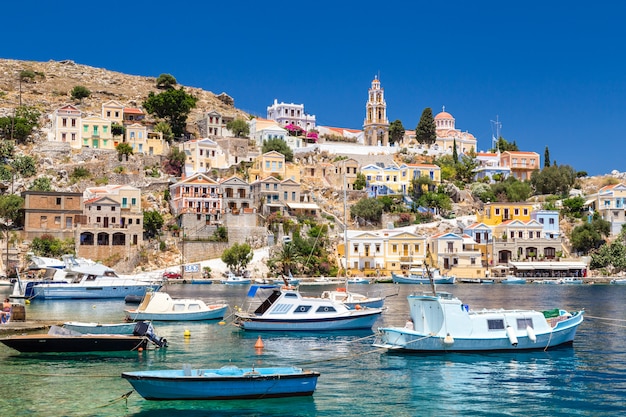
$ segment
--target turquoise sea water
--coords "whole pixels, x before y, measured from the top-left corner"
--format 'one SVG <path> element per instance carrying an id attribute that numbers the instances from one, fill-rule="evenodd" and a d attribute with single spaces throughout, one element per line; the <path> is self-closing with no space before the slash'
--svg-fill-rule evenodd
<path id="1" fill-rule="evenodd" d="M 213 322 L 154 324 L 158 334 L 169 339 L 169 348 L 135 353 L 48 355 L 20 354 L 0 344 L 0 373 L 2 380 L 0 414 L 11 416 L 33 415 L 40 416 L 333 416 L 617 416 L 626 413 L 626 286 L 592 285 L 553 286 L 533 285 L 516 286 L 464 284 L 439 286 L 438 290 L 451 292 L 472 308 L 526 308 L 545 309 L 559 307 L 574 310 L 585 308 L 587 317 L 579 329 L 574 345 L 545 352 L 470 354 L 391 354 L 372 348 L 373 332 L 363 331 L 344 333 L 247 333 L 229 324 L 223 325 Z M 181 368 L 185 363 L 197 368 L 221 367 L 230 363 L 241 366 L 295 365 L 321 372 L 315 394 L 309 398 L 225 401 L 146 401 L 135 392 L 122 399 L 133 387 L 119 376 L 124 371 L 170 368 Z M 26 307 L 27 319 L 116 322 L 123 320 L 124 301 L 34 301 Z M 417 285 L 354 285 L 353 292 L 401 293 L 386 299 L 387 310 L 375 326 L 403 324 L 407 317 L 406 295 L 429 288 Z M 222 285 L 173 285 L 166 290 L 174 297 L 196 297 L 208 300 L 227 300 L 231 306 L 241 305 L 248 289 Z M 302 287 L 305 294 L 317 294 L 332 287 Z M 265 348 L 258 352 L 253 346 L 261 334 Z M 192 336 L 184 338 L 185 329 Z"/>

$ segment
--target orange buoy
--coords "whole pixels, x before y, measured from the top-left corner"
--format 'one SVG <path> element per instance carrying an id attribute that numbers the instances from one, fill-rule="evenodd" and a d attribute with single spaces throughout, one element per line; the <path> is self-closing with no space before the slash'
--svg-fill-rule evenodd
<path id="1" fill-rule="evenodd" d="M 264 344 L 262 340 L 260 335 L 259 335 L 257 340 L 254 346 L 257 349 L 262 349 L 264 348 Z"/>
<path id="2" fill-rule="evenodd" d="M 361 305 L 357 304 L 355 307 L 356 310 L 361 310 L 362 309 Z"/>
<path id="3" fill-rule="evenodd" d="M 143 352 L 143 347 L 139 347 L 138 350 L 139 352 Z"/>

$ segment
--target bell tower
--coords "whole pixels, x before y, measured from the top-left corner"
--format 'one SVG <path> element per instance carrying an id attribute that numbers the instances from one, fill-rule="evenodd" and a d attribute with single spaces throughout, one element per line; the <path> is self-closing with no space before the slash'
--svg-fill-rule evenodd
<path id="1" fill-rule="evenodd" d="M 386 103 L 384 97 L 384 90 L 380 86 L 380 81 L 376 75 L 372 82 L 366 106 L 366 116 L 363 127 L 364 133 L 364 145 L 369 146 L 377 146 L 379 145 L 388 146 L 389 142 L 389 124 L 386 113 Z"/>

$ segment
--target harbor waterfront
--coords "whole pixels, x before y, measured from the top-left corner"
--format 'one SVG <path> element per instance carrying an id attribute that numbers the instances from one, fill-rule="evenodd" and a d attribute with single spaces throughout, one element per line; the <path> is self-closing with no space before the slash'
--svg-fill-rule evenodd
<path id="1" fill-rule="evenodd" d="M 225 300 L 232 306 L 223 321 L 154 323 L 156 333 L 168 340 L 168 348 L 140 352 L 77 354 L 21 354 L 0 344 L 0 373 L 3 377 L 3 393 L 0 397 L 0 408 L 5 415 L 72 416 L 320 416 L 548 416 L 612 416 L 622 414 L 626 403 L 626 312 L 626 285 L 441 285 L 436 288 L 461 298 L 471 309 L 494 308 L 523 308 L 541 310 L 560 306 L 571 311 L 585 308 L 585 320 L 579 328 L 573 345 L 546 351 L 475 353 L 414 354 L 390 352 L 372 347 L 376 328 L 384 326 L 402 326 L 408 317 L 407 294 L 431 290 L 427 285 L 372 284 L 359 287 L 358 292 L 369 295 L 399 293 L 385 300 L 386 310 L 371 330 L 312 333 L 242 331 L 231 324 L 233 310 L 244 303 L 248 286 L 209 285 L 169 285 L 166 290 L 173 297 L 192 297 L 207 300 Z M 313 397 L 253 400 L 207 401 L 147 401 L 134 392 L 128 382 L 121 378 L 122 372 L 162 369 L 181 369 L 189 365 L 194 369 L 233 365 L 243 367 L 297 366 L 321 373 Z M 27 320 L 119 322 L 124 318 L 124 300 L 33 300 L 26 308 Z M 318 295 L 334 286 L 302 287 L 303 295 Z M 260 334 L 264 344 L 263 350 L 254 348 Z"/>

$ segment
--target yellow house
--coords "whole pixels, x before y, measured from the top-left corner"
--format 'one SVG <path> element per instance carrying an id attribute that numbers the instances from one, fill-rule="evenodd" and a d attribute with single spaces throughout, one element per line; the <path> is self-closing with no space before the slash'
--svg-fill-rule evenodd
<path id="1" fill-rule="evenodd" d="M 483 223 L 488 226 L 495 226 L 507 220 L 519 220 L 525 222 L 531 221 L 531 214 L 533 210 L 532 203 L 518 202 L 513 203 L 505 202 L 486 203 L 483 210 L 477 212 L 476 221 L 478 223 Z"/>
<path id="2" fill-rule="evenodd" d="M 121 125 L 123 125 L 124 110 L 124 106 L 119 102 L 115 100 L 111 100 L 102 104 L 102 117 L 114 123 Z"/>
<path id="3" fill-rule="evenodd" d="M 250 183 L 271 176 L 282 179 L 290 179 L 296 182 L 300 183 L 301 179 L 301 175 L 299 167 L 293 164 L 285 162 L 285 156 L 277 151 L 271 151 L 258 156 L 253 162 L 253 166 L 248 170 Z"/>
<path id="4" fill-rule="evenodd" d="M 169 144 L 163 138 L 162 132 L 147 132 L 146 147 L 146 154 L 151 156 L 154 155 L 160 155 L 164 156 L 168 154 L 170 150 Z"/>
<path id="5" fill-rule="evenodd" d="M 434 164 L 402 164 L 400 167 L 401 173 L 401 177 L 403 181 L 408 181 L 410 185 L 412 180 L 424 177 L 430 179 L 433 183 L 437 185 L 441 183 L 441 168 Z"/>
<path id="6" fill-rule="evenodd" d="M 111 132 L 111 121 L 98 116 L 89 116 L 81 119 L 81 126 L 82 124 L 81 132 L 82 146 L 97 149 L 103 149 L 112 150 L 116 148 L 113 140 L 113 136 Z"/>
<path id="7" fill-rule="evenodd" d="M 343 243 L 338 244 L 337 250 L 341 266 L 347 266 L 348 275 L 355 276 L 388 276 L 393 272 L 398 272 L 409 269 L 413 266 L 422 264 L 425 257 L 426 239 L 413 233 L 401 230 L 355 231 L 348 230 L 346 234 L 348 252 L 346 257 Z"/>
<path id="8" fill-rule="evenodd" d="M 470 236 L 466 234 L 461 235 L 454 233 L 441 233 L 429 237 L 429 249 L 433 266 L 442 270 L 442 272 L 459 277 L 476 278 L 486 276 L 486 270 L 482 262 L 483 254 L 479 249 L 476 241 Z"/>
<path id="9" fill-rule="evenodd" d="M 361 172 L 365 177 L 369 197 L 375 197 L 383 195 L 402 194 L 407 194 L 409 191 L 410 181 L 402 176 L 402 173 L 399 167 L 394 165 L 383 167 L 376 164 L 370 164 L 361 168 Z"/>

